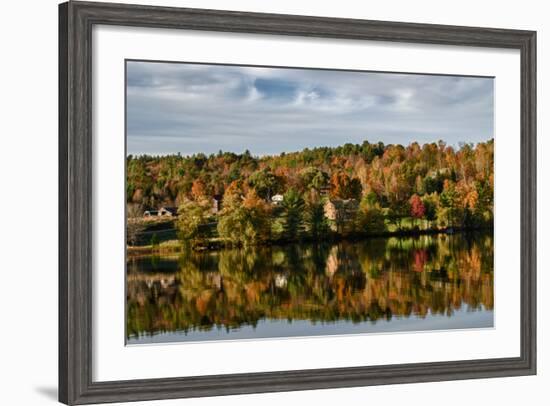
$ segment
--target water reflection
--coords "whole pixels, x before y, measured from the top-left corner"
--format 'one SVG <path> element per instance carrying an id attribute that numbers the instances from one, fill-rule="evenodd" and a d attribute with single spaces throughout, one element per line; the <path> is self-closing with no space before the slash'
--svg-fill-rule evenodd
<path id="1" fill-rule="evenodd" d="M 401 329 L 431 329 L 435 323 L 410 324 L 411 319 L 421 321 L 436 317 L 448 328 L 492 327 L 493 291 L 493 239 L 490 234 L 444 235 L 381 239 L 314 245 L 299 245 L 228 250 L 202 253 L 186 252 L 178 256 L 159 257 L 151 256 L 128 259 L 127 268 L 127 336 L 129 343 L 156 341 L 150 337 L 170 333 L 171 341 L 295 335 L 322 334 L 322 325 L 333 324 L 326 334 L 372 331 L 373 322 L 382 322 L 394 331 Z M 459 315 L 474 312 L 484 314 L 484 319 L 466 318 Z M 297 327 L 286 329 L 292 323 L 300 327 L 297 334 Z M 443 320 L 455 318 L 455 324 Z M 409 324 L 399 320 L 409 319 Z"/>

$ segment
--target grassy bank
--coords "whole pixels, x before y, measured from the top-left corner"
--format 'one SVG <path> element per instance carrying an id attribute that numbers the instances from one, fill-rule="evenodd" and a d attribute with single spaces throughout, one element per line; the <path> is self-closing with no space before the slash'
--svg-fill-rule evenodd
<path id="1" fill-rule="evenodd" d="M 492 231 L 492 227 L 465 228 L 453 227 L 445 228 L 427 228 L 423 229 L 417 228 L 388 230 L 383 232 L 369 233 L 351 232 L 344 235 L 336 233 L 329 234 L 323 239 L 314 239 L 307 236 L 297 239 L 291 240 L 280 237 L 265 242 L 261 245 L 267 246 L 272 245 L 276 246 L 297 243 L 327 243 L 343 241 L 354 241 L 372 238 L 409 237 L 428 235 L 465 233 L 480 231 Z M 127 256 L 132 257 L 145 255 L 162 254 L 172 254 L 182 252 L 185 248 L 184 241 L 173 239 L 154 244 L 135 246 L 127 246 Z M 209 238 L 192 243 L 192 248 L 196 251 L 213 251 L 228 248 L 237 248 L 229 243 L 220 238 Z"/>

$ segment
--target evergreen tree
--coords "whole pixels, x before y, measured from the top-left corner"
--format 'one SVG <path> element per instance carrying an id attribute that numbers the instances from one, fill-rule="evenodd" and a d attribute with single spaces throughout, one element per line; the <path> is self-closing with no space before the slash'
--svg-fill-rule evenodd
<path id="1" fill-rule="evenodd" d="M 305 203 L 303 199 L 295 189 L 291 188 L 285 194 L 283 198 L 282 206 L 284 210 L 284 230 L 286 238 L 290 240 L 294 240 L 299 237 L 303 230 L 304 221 L 303 216 Z"/>

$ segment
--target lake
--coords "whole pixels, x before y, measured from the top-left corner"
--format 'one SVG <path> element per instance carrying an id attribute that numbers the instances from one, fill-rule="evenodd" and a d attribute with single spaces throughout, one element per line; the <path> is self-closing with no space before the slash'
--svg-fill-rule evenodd
<path id="1" fill-rule="evenodd" d="M 443 234 L 401 238 L 380 238 L 332 243 L 258 247 L 202 252 L 187 251 L 174 255 L 130 257 L 127 262 L 127 307 L 126 336 L 128 344 L 135 344 L 287 337 L 479 328 L 493 328 L 494 293 L 493 238 L 490 233 Z"/>

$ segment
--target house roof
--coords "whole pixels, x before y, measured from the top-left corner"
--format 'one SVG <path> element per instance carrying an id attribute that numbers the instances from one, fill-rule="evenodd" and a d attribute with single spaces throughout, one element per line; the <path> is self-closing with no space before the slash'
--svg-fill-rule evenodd
<path id="1" fill-rule="evenodd" d="M 358 201 L 355 199 L 331 199 L 326 202 L 333 204 L 337 209 L 350 208 L 354 208 L 358 207 Z"/>
<path id="2" fill-rule="evenodd" d="M 168 206 L 164 206 L 162 207 L 157 211 L 161 211 L 163 210 L 168 211 L 174 213 L 178 212 L 177 211 L 177 208 L 175 207 Z"/>

